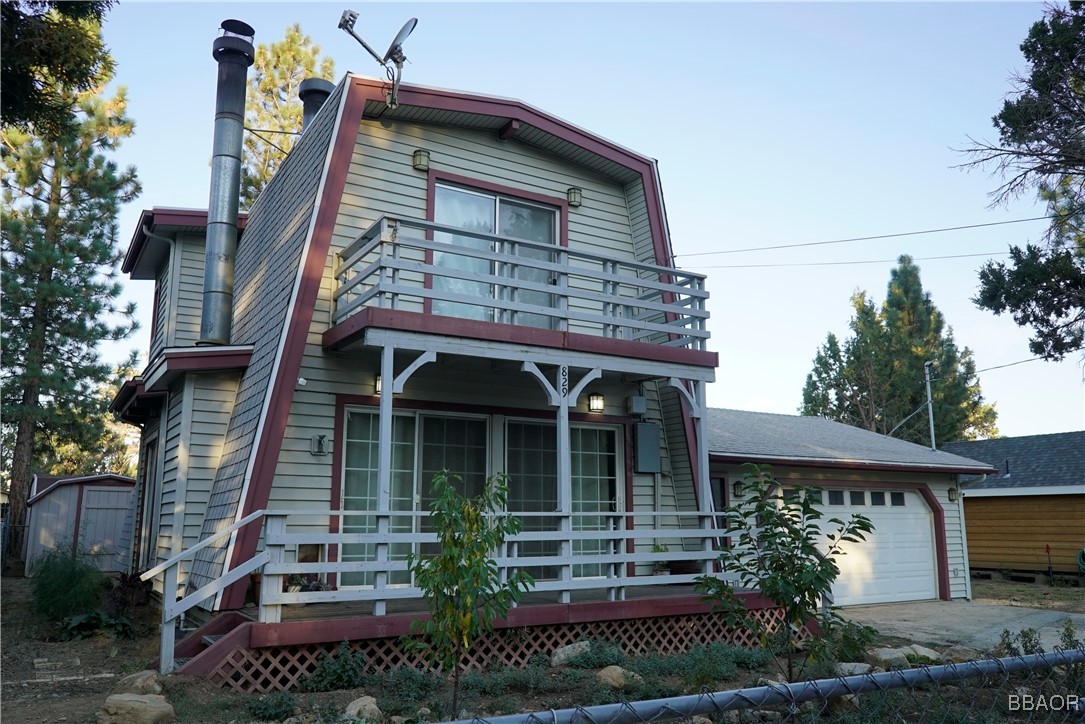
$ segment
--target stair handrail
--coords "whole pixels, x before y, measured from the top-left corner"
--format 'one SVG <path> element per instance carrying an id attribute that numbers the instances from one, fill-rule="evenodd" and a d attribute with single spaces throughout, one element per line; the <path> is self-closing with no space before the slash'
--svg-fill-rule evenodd
<path id="1" fill-rule="evenodd" d="M 217 542 L 266 515 L 268 511 L 261 509 L 238 520 L 223 530 L 200 541 L 184 551 L 142 574 L 139 579 L 146 582 L 161 573 L 165 573 L 162 590 L 162 612 L 159 670 L 162 675 L 172 673 L 175 666 L 174 650 L 176 633 L 174 622 L 188 610 L 207 598 L 216 594 L 252 570 L 261 568 L 269 559 L 267 552 L 262 553 L 180 600 L 176 600 L 179 579 L 178 568 L 181 562 L 191 558 L 199 551 Z"/>

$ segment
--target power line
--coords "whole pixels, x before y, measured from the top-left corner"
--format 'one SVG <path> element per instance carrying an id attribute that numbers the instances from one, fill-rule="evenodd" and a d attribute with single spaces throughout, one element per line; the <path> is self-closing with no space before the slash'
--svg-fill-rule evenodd
<path id="1" fill-rule="evenodd" d="M 1046 358 L 1040 357 L 1035 357 L 990 367 L 978 370 L 975 371 L 977 373 L 1004 368 L 1018 365 L 1034 361 L 1043 360 Z M 1066 351 L 1069 353 L 1083 350 L 1085 347 L 1081 347 L 1081 348 Z"/>
<path id="2" fill-rule="evenodd" d="M 816 266 L 858 265 L 867 264 L 895 263 L 899 259 L 885 259 L 881 260 L 842 261 L 824 262 L 806 262 L 762 264 L 730 265 L 699 266 L 698 269 L 732 269 L 755 268 L 799 267 Z M 940 260 L 976 257 L 1006 256 L 1010 252 L 993 252 L 991 253 L 983 253 L 939 256 L 915 258 L 914 261 Z"/>
<path id="3" fill-rule="evenodd" d="M 859 241 L 904 237 L 994 226 L 1060 218 L 1074 214 L 1064 214 L 1062 215 L 1051 215 L 1013 220 L 948 227 L 924 230 L 877 235 L 816 242 L 811 242 L 760 247 L 680 254 L 674 256 L 681 257 L 687 257 L 784 249 L 815 246 L 845 243 Z"/>

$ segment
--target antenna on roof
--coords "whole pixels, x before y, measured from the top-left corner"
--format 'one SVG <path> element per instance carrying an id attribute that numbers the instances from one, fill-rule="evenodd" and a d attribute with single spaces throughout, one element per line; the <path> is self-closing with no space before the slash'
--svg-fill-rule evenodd
<path id="1" fill-rule="evenodd" d="M 358 18 L 358 12 L 348 9 L 343 12 L 338 26 L 354 38 L 385 70 L 388 78 L 392 85 L 392 89 L 387 95 L 386 101 L 389 108 L 394 109 L 399 105 L 397 98 L 403 64 L 407 59 L 402 49 L 402 45 L 413 31 L 418 22 L 416 18 L 409 19 L 403 26 L 390 45 L 383 57 L 377 54 L 359 35 L 354 32 L 354 25 Z M 390 67 L 389 62 L 394 68 Z"/>

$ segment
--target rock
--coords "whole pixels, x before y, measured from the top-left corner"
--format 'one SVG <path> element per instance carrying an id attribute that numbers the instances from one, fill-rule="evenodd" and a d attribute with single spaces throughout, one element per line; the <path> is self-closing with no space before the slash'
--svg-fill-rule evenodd
<path id="1" fill-rule="evenodd" d="M 938 652 L 932 649 L 917 644 L 913 644 L 908 648 L 917 656 L 925 658 L 935 662 L 940 662 L 942 659 L 942 655 Z"/>
<path id="2" fill-rule="evenodd" d="M 982 653 L 976 649 L 959 645 L 955 645 L 944 650 L 939 657 L 942 661 L 950 663 L 958 663 L 975 660 L 982 658 Z"/>
<path id="3" fill-rule="evenodd" d="M 591 649 L 591 642 L 587 641 L 581 641 L 558 649 L 554 651 L 551 657 L 550 662 L 551 667 L 556 667 L 566 665 L 570 659 Z"/>
<path id="4" fill-rule="evenodd" d="M 834 715 L 844 714 L 850 711 L 858 710 L 859 706 L 858 701 L 856 696 L 852 694 L 847 694 L 829 700 L 827 704 L 827 712 Z"/>
<path id="5" fill-rule="evenodd" d="M 403 724 L 408 721 L 408 717 L 398 716 L 394 716 L 390 719 L 391 724 Z"/>
<path id="6" fill-rule="evenodd" d="M 369 721 L 379 721 L 383 718 L 383 713 L 378 706 L 374 697 L 370 696 L 363 696 L 347 705 L 345 712 L 347 716 Z"/>
<path id="7" fill-rule="evenodd" d="M 867 663 L 855 662 L 844 662 L 836 664 L 835 673 L 840 676 L 850 676 L 863 675 L 871 673 L 873 666 Z"/>
<path id="8" fill-rule="evenodd" d="M 712 720 L 708 718 L 700 716 L 695 716 L 688 719 L 688 724 L 713 724 Z"/>
<path id="9" fill-rule="evenodd" d="M 433 712 L 427 707 L 420 707 L 415 714 L 415 720 L 418 722 L 428 722 L 434 719 Z"/>
<path id="10" fill-rule="evenodd" d="M 785 686 L 782 682 L 765 677 L 761 677 L 756 681 L 756 686 L 761 687 L 774 687 Z"/>
<path id="11" fill-rule="evenodd" d="M 616 689 L 624 688 L 631 681 L 643 682 L 643 678 L 637 673 L 626 670 L 621 667 L 616 665 L 611 665 L 597 672 L 597 680 L 601 683 Z"/>
<path id="12" fill-rule="evenodd" d="M 869 654 L 870 658 L 877 664 L 882 666 L 887 669 L 900 668 L 906 669 L 910 668 L 910 663 L 906 657 L 906 653 L 911 653 L 910 649 L 894 648 L 880 648 L 872 650 Z"/>
<path id="13" fill-rule="evenodd" d="M 121 693 L 110 695 L 99 712 L 97 720 L 98 724 L 171 724 L 175 719 L 174 709 L 161 695 Z"/>
<path id="14" fill-rule="evenodd" d="M 161 694 L 163 690 L 159 681 L 159 677 L 157 672 L 153 670 L 144 670 L 129 675 L 121 679 L 113 691 L 113 693 L 150 694 Z"/>

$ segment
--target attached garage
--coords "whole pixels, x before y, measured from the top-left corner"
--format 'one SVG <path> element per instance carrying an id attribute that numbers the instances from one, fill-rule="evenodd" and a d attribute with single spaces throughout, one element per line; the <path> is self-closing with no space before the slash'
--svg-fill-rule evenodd
<path id="1" fill-rule="evenodd" d="M 744 463 L 766 464 L 784 487 L 804 485 L 821 487 L 822 507 L 826 519 L 860 513 L 871 519 L 875 529 L 865 542 L 846 544 L 845 554 L 836 560 L 842 572 L 833 589 L 835 604 L 843 606 L 934 599 L 971 598 L 963 508 L 959 493 L 960 477 L 990 472 L 988 465 L 821 418 L 717 409 L 711 409 L 709 420 L 709 457 L 717 505 L 731 505 L 734 483 L 742 479 Z"/>
<path id="2" fill-rule="evenodd" d="M 35 561 L 43 554 L 57 545 L 71 546 L 73 550 L 83 552 L 103 571 L 116 570 L 115 557 L 135 481 L 129 477 L 108 474 L 66 478 L 35 475 L 28 503 L 28 521 L 26 545 L 26 570 L 32 575 Z"/>

